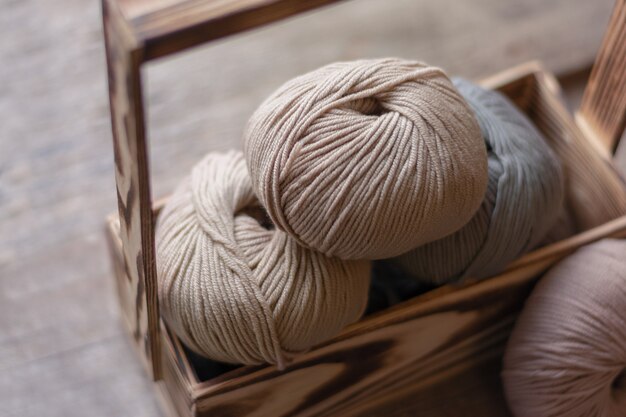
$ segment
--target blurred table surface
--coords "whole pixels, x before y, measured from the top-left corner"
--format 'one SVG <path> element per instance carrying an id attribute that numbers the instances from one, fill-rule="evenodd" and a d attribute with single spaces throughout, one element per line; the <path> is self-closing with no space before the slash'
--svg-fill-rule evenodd
<path id="1" fill-rule="evenodd" d="M 113 162 L 99 3 L 93 0 L 59 0 L 52 2 L 0 0 L 0 241 L 0 416 L 159 416 L 152 388 L 136 359 L 119 320 L 112 277 L 103 236 L 103 218 L 116 209 Z M 470 2 L 451 0 L 352 0 L 150 64 L 146 71 L 152 178 L 156 197 L 170 191 L 204 152 L 239 147 L 244 122 L 264 97 L 288 78 L 332 61 L 381 56 L 399 56 L 418 59 L 447 69 L 449 73 L 476 79 L 531 59 L 538 59 L 558 75 L 583 74 L 594 58 L 612 7 L 612 0 L 478 0 Z M 570 81 L 574 102 L 583 83 Z"/>

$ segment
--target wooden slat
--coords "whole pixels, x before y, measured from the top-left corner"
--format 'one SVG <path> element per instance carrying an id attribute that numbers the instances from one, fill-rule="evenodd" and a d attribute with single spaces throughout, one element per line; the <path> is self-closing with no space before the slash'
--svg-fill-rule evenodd
<path id="1" fill-rule="evenodd" d="M 609 158 L 598 153 L 593 139 L 587 137 L 572 120 L 570 114 L 566 108 L 558 82 L 553 75 L 544 69 L 539 62 L 531 62 L 490 77 L 481 83 L 485 86 L 499 90 L 511 98 L 521 109 L 525 111 L 544 136 L 564 165 L 567 181 L 566 205 L 570 208 L 571 219 L 580 230 L 586 230 L 601 225 L 626 213 L 626 198 L 625 185 Z"/>
<path id="2" fill-rule="evenodd" d="M 624 183 L 609 158 L 605 158 L 597 151 L 592 138 L 586 136 L 573 121 L 563 102 L 557 80 L 552 74 L 544 71 L 537 74 L 537 83 L 533 91 L 533 103 L 528 114 L 533 122 L 544 135 L 556 153 L 565 164 L 564 168 L 567 184 L 566 205 L 570 207 L 573 220 L 579 230 L 587 230 L 626 214 L 626 196 Z"/>
<path id="3" fill-rule="evenodd" d="M 145 46 L 144 59 L 149 60 L 180 51 L 186 48 L 256 27 L 326 5 L 338 2 L 340 0 L 163 0 L 152 2 L 144 0 L 118 0 L 119 7 L 132 28 L 137 41 Z"/>
<path id="4" fill-rule="evenodd" d="M 153 261 L 153 226 L 145 134 L 140 72 L 143 51 L 126 34 L 124 21 L 109 4 L 107 0 L 102 1 L 105 37 L 111 119 L 114 147 L 116 181 L 123 257 L 122 264 L 130 283 L 117 288 L 122 296 L 122 309 L 136 344 L 149 372 L 156 380 L 160 377 L 159 345 L 159 316 L 155 267 Z"/>
<path id="5" fill-rule="evenodd" d="M 530 287 L 509 289 L 492 299 L 481 298 L 482 305 L 461 306 L 457 309 L 431 314 L 422 318 L 384 327 L 316 350 L 300 358 L 284 372 L 271 371 L 252 383 L 238 386 L 233 390 L 199 399 L 197 405 L 198 416 L 289 416 L 293 415 L 348 416 L 358 415 L 377 416 L 413 412 L 406 415 L 440 416 L 444 410 L 463 410 L 473 416 L 507 416 L 497 373 L 481 374 L 481 368 L 490 363 L 496 368 L 515 315 Z M 472 384 L 467 384 L 463 374 L 472 376 Z"/>
<path id="6" fill-rule="evenodd" d="M 614 152 L 626 126 L 626 0 L 616 0 L 616 4 L 605 36 L 592 71 L 577 117 L 577 121 L 589 136 L 595 139 L 610 153 Z"/>

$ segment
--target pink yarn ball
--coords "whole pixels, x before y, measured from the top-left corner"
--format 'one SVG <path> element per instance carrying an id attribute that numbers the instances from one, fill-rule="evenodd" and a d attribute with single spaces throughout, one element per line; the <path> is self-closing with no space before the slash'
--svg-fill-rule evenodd
<path id="1" fill-rule="evenodd" d="M 626 240 L 605 240 L 580 249 L 553 268 L 543 277 L 529 298 L 510 338 L 505 355 L 503 377 L 505 392 L 510 407 L 516 417 L 611 417 L 626 416 Z"/>

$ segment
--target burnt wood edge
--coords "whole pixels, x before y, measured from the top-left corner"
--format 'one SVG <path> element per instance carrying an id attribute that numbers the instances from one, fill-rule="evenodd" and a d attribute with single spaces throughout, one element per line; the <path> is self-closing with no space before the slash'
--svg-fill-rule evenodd
<path id="1" fill-rule="evenodd" d="M 148 371 L 154 379 L 159 379 L 161 363 L 160 359 L 159 314 L 154 256 L 154 246 L 149 174 L 140 68 L 144 51 L 127 32 L 125 23 L 118 10 L 109 0 L 101 0 L 108 81 L 108 88 L 116 172 L 116 183 L 125 268 L 136 284 L 136 312 L 133 335 L 137 344 L 142 345 L 146 359 L 150 364 Z"/>
<path id="2" fill-rule="evenodd" d="M 616 0 L 612 15 L 605 35 L 593 66 L 587 86 L 584 92 L 580 108 L 576 114 L 576 121 L 587 136 L 593 139 L 606 154 L 613 154 L 616 150 L 626 126 L 626 0 Z"/>

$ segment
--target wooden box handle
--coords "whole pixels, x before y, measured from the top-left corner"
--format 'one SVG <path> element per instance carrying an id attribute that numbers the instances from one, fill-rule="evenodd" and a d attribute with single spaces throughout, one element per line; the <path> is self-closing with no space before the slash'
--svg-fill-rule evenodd
<path id="1" fill-rule="evenodd" d="M 129 18 L 121 7 L 128 2 L 117 0 L 101 0 L 106 51 L 112 131 L 113 135 L 120 228 L 120 236 L 123 243 L 124 266 L 132 287 L 135 304 L 132 332 L 150 373 L 156 381 L 161 375 L 159 312 L 154 247 L 154 225 L 142 88 L 141 67 L 147 60 L 181 51 L 192 46 L 259 26 L 337 1 L 333 0 L 249 0 L 230 3 L 224 12 L 209 16 L 203 25 L 193 25 L 184 30 L 175 28 L 170 33 L 148 36 L 140 24 L 147 19 Z M 626 45 L 625 0 L 618 0 L 609 29 L 597 59 L 579 114 L 580 121 L 594 132 L 607 149 L 613 150 L 624 128 L 626 113 L 626 87 L 625 57 Z M 158 41 L 164 44 L 160 49 L 155 46 Z"/>

